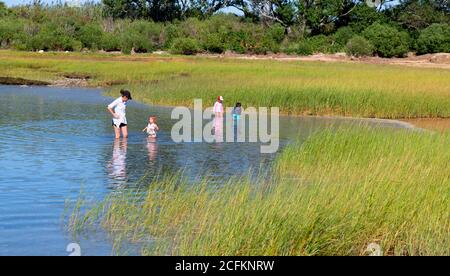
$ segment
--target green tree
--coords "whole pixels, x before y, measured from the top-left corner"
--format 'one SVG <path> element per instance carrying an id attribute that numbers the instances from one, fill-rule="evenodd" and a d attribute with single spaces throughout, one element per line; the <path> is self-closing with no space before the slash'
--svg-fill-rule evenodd
<path id="1" fill-rule="evenodd" d="M 370 26 L 362 33 L 365 38 L 369 40 L 374 47 L 377 54 L 382 57 L 403 57 L 408 52 L 409 48 L 409 34 L 403 31 L 399 31 L 395 28 L 385 24 L 375 23 Z"/>
<path id="2" fill-rule="evenodd" d="M 97 48 L 101 46 L 103 40 L 102 35 L 103 37 L 103 32 L 99 24 L 94 23 L 90 23 L 85 25 L 81 27 L 78 35 L 79 39 L 85 47 L 90 48 Z"/>
<path id="3" fill-rule="evenodd" d="M 360 57 L 363 56 L 371 56 L 373 53 L 373 47 L 371 43 L 366 39 L 364 37 L 358 36 L 354 36 L 354 37 L 350 39 L 346 45 L 346 48 L 345 48 L 347 55 L 352 56 Z"/>
<path id="4" fill-rule="evenodd" d="M 302 29 L 302 33 L 306 33 L 307 30 L 310 30 L 312 34 L 328 33 L 334 31 L 338 22 L 352 13 L 361 1 L 347 0 L 325 0 L 321 1 L 309 0 L 295 0 L 295 2 L 297 13 L 298 23 Z"/>
<path id="5" fill-rule="evenodd" d="M 123 19 L 126 18 L 132 18 L 132 19 L 141 17 L 143 8 L 141 4 L 142 1 L 130 0 L 102 0 L 103 8 L 103 15 L 106 17 L 111 17 L 116 19 L 119 18 Z"/>
<path id="6" fill-rule="evenodd" d="M 354 9 L 349 13 L 345 16 L 340 19 L 340 25 L 345 25 L 351 26 L 354 31 L 359 33 L 371 25 L 376 22 L 388 22 L 389 20 L 384 13 L 380 12 L 376 7 L 371 7 L 365 3 L 361 3 L 356 5 Z"/>
<path id="7" fill-rule="evenodd" d="M 432 53 L 443 52 L 450 52 L 450 25 L 446 24 L 433 24 L 425 29 L 421 31 L 420 35 L 417 41 L 418 54 Z"/>
<path id="8" fill-rule="evenodd" d="M 117 18 L 144 19 L 151 19 L 158 22 L 172 21 L 181 17 L 181 9 L 178 0 L 103 0 L 103 14 L 107 17 Z"/>
<path id="9" fill-rule="evenodd" d="M 401 1 L 401 4 L 397 6 L 393 9 L 394 20 L 398 22 L 405 28 L 413 32 L 417 32 L 435 23 L 449 23 L 450 21 L 448 1 L 412 0 L 407 0 L 405 1 Z M 446 1 L 447 5 L 444 4 Z"/>
<path id="10" fill-rule="evenodd" d="M 0 1 L 0 17 L 6 16 L 8 12 L 8 10 L 4 2 Z"/>

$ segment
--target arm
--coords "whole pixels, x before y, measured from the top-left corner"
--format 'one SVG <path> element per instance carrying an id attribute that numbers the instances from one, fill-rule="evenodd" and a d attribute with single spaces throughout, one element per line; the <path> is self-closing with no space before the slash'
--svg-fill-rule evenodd
<path id="1" fill-rule="evenodd" d="M 117 119 L 118 117 L 116 113 L 115 114 L 114 109 L 117 104 L 117 100 L 116 100 L 109 105 L 108 106 L 107 108 L 109 112 L 110 112 L 113 117 Z"/>
<path id="2" fill-rule="evenodd" d="M 108 110 L 114 118 L 117 118 L 117 113 L 116 115 L 112 108 L 109 108 L 108 106 Z"/>
<path id="3" fill-rule="evenodd" d="M 144 132 L 147 130 L 147 127 L 146 127 L 141 131 Z"/>

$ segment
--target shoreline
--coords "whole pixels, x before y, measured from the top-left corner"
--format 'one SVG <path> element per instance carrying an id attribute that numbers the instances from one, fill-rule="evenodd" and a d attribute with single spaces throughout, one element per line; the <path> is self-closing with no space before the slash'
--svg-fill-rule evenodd
<path id="1" fill-rule="evenodd" d="M 240 54 L 232 52 L 226 52 L 221 54 L 201 53 L 193 55 L 173 55 L 168 52 L 162 51 L 157 51 L 150 53 L 137 53 L 126 55 L 119 52 L 106 52 L 102 51 L 92 52 L 64 52 L 50 51 L 42 53 L 24 51 L 20 58 L 28 58 L 27 54 L 31 54 L 33 58 L 48 58 L 47 54 L 61 54 L 60 59 L 74 59 L 78 60 L 80 55 L 86 60 L 111 61 L 122 61 L 124 62 L 137 61 L 145 62 L 150 61 L 164 61 L 169 60 L 184 61 L 188 61 L 192 58 L 218 59 L 268 61 L 291 62 L 299 61 L 304 62 L 340 63 L 359 64 L 383 65 L 392 66 L 402 66 L 426 69 L 445 69 L 450 70 L 450 53 L 438 53 L 419 55 L 412 53 L 405 57 L 401 58 L 384 58 L 375 56 L 359 57 L 348 56 L 344 53 L 327 54 L 321 53 L 316 53 L 307 56 L 284 54 L 286 53 L 269 53 L 264 55 L 250 54 Z M 9 49 L 3 49 L 0 53 L 14 53 Z M 56 59 L 56 56 L 51 57 Z"/>
<path id="2" fill-rule="evenodd" d="M 341 63 L 367 64 L 380 65 L 405 66 L 409 67 L 420 68 L 450 69 L 450 53 L 440 53 L 420 55 L 412 55 L 402 58 L 392 58 L 370 57 L 350 57 L 343 53 L 329 54 L 317 53 L 308 56 L 290 55 L 282 53 L 278 54 L 255 55 L 230 53 L 225 53 L 221 54 L 196 54 L 197 57 L 224 59 L 249 60 L 261 60 L 284 61 L 288 62 L 293 61 L 318 62 Z"/>
<path id="3" fill-rule="evenodd" d="M 376 123 L 389 124 L 394 126 L 396 125 L 400 128 L 408 129 L 423 130 L 434 130 L 415 124 L 414 121 L 423 120 L 442 120 L 448 123 L 447 129 L 450 129 L 450 118 L 423 118 L 405 119 L 401 118 L 397 119 L 375 118 L 355 117 L 335 115 L 310 115 L 294 114 L 280 113 L 278 116 L 288 118 L 309 118 L 332 119 L 344 120 L 359 121 L 363 121 L 372 123 Z M 88 85 L 75 85 L 81 83 L 87 83 L 87 79 L 72 79 L 68 81 L 62 80 L 58 80 L 51 83 L 45 84 L 34 84 L 40 82 L 38 81 L 21 79 L 22 78 L 14 78 L 27 81 L 29 83 L 33 83 L 32 85 L 24 84 L 6 84 L 2 83 L 0 78 L 0 85 L 4 85 L 28 87 L 36 86 L 45 87 L 75 88 L 80 88 L 101 89 L 103 90 L 108 87 L 92 87 Z M 156 105 L 158 106 L 168 108 L 173 108 L 177 106 L 165 105 Z M 150 104 L 137 100 L 138 103 L 146 105 L 150 105 Z M 101 93 L 104 95 L 105 90 Z"/>

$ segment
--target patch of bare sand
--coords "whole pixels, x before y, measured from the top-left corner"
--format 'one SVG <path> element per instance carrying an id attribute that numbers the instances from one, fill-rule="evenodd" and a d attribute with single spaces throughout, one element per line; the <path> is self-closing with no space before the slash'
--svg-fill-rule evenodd
<path id="1" fill-rule="evenodd" d="M 404 119 L 400 120 L 411 124 L 418 127 L 431 130 L 442 132 L 446 131 L 450 131 L 450 118 L 419 118 L 417 119 Z"/>
<path id="2" fill-rule="evenodd" d="M 369 57 L 355 58 L 357 57 L 348 57 L 345 53 L 329 54 L 316 54 L 309 56 L 292 56 L 284 54 L 256 55 L 243 55 L 232 53 L 226 53 L 221 55 L 201 54 L 197 56 L 215 58 L 232 58 L 246 60 L 266 60 L 289 61 L 309 61 L 332 62 L 339 62 L 360 63 L 375 64 L 400 65 L 424 68 L 431 68 L 450 69 L 450 53 L 426 54 L 428 55 L 416 56 L 411 54 L 404 58 L 391 58 Z"/>
<path id="3" fill-rule="evenodd" d="M 52 82 L 49 86 L 56 87 L 89 87 L 89 83 L 88 83 L 87 79 L 83 78 L 62 78 L 64 79 L 59 79 Z"/>

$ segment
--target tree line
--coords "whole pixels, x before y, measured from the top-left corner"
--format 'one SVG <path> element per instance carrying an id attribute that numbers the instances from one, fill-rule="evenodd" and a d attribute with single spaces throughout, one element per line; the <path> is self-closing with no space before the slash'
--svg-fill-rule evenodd
<path id="1" fill-rule="evenodd" d="M 0 1 L 0 47 L 5 48 L 15 48 L 21 50 L 63 50 L 68 51 L 97 50 L 131 52 L 148 52 L 156 50 L 169 50 L 175 53 L 192 54 L 199 52 L 221 53 L 227 51 L 242 53 L 262 54 L 283 52 L 290 54 L 308 55 L 316 52 L 333 53 L 345 51 L 352 56 L 377 55 L 385 57 L 404 56 L 411 51 L 420 54 L 439 52 L 450 52 L 450 8 L 448 0 L 402 0 L 398 1 L 368 0 L 104 0 L 100 3 L 89 2 L 77 7 L 61 3 L 47 5 L 37 1 L 24 5 L 8 8 Z"/>

